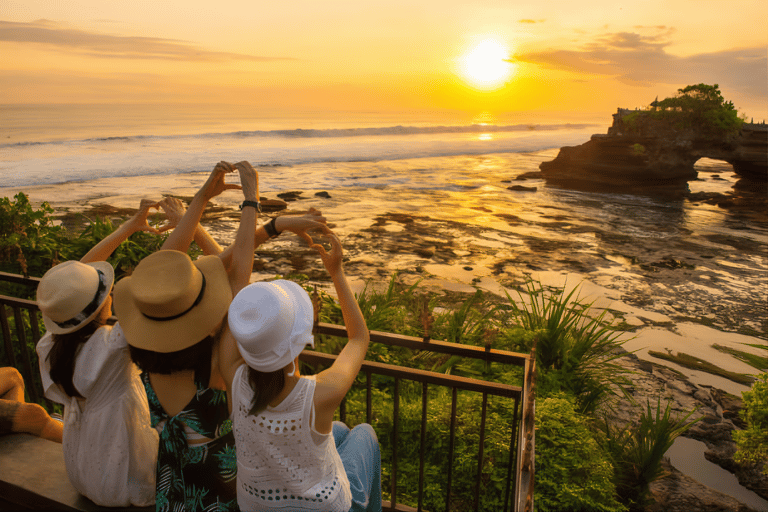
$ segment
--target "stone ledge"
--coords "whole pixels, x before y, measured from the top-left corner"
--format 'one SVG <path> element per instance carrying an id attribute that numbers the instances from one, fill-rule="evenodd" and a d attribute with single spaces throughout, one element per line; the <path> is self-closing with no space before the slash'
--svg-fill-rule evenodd
<path id="1" fill-rule="evenodd" d="M 155 507 L 144 507 L 116 508 L 99 506 L 78 493 L 69 481 L 64 464 L 62 448 L 60 444 L 26 434 L 0 434 L 0 497 L 0 510 L 63 510 L 86 511 L 116 511 L 123 510 L 148 512 L 154 511 Z"/>

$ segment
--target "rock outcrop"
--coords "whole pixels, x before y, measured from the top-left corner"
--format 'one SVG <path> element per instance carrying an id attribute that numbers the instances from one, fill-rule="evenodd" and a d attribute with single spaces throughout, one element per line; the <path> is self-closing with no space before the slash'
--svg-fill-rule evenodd
<path id="1" fill-rule="evenodd" d="M 620 108 L 607 134 L 597 134 L 580 146 L 562 147 L 555 160 L 540 164 L 543 177 L 549 182 L 575 185 L 592 183 L 610 186 L 668 186 L 683 185 L 698 176 L 693 164 L 702 157 L 726 161 L 733 165 L 734 171 L 743 178 L 763 182 L 768 181 L 768 125 L 744 124 L 737 134 L 724 135 L 700 132 L 695 129 L 681 130 L 653 122 L 648 116 L 642 119 L 642 128 L 632 127 L 624 120 L 634 113 Z M 636 111 L 641 117 L 645 111 Z"/>

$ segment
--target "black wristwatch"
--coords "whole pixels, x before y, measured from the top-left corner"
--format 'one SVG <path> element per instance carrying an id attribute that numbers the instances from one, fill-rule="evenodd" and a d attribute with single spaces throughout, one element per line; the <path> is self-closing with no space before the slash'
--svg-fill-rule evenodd
<path id="1" fill-rule="evenodd" d="M 262 207 L 260 202 L 258 201 L 244 200 L 240 207 L 241 211 L 244 207 L 250 206 L 253 207 L 260 213 L 262 212 Z"/>

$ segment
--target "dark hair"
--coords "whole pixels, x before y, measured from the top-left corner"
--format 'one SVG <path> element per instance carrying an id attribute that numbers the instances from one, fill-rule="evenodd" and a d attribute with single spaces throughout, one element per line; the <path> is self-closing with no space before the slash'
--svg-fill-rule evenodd
<path id="1" fill-rule="evenodd" d="M 84 397 L 78 392 L 73 383 L 73 378 L 76 354 L 79 346 L 89 340 L 96 330 L 104 325 L 106 325 L 97 320 L 92 321 L 76 331 L 64 334 L 52 334 L 52 339 L 53 343 L 47 358 L 50 362 L 50 376 L 53 382 L 61 386 L 68 396 L 82 398 Z"/>
<path id="2" fill-rule="evenodd" d="M 162 353 L 140 348 L 129 345 L 130 358 L 143 372 L 162 374 L 171 374 L 179 371 L 190 370 L 203 370 L 210 367 L 214 340 L 213 336 L 208 336 L 192 346 L 174 352 Z"/>
<path id="3" fill-rule="evenodd" d="M 254 395 L 249 413 L 251 415 L 255 415 L 264 410 L 269 403 L 281 392 L 285 384 L 285 376 L 282 368 L 272 372 L 260 372 L 248 366 L 249 376 L 249 383 Z"/>

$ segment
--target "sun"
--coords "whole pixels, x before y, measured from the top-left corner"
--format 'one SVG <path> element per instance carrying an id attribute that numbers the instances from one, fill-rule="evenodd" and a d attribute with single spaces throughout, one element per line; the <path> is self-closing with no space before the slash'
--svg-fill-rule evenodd
<path id="1" fill-rule="evenodd" d="M 477 44 L 459 59 L 460 74 L 474 87 L 485 90 L 492 90 L 500 88 L 512 75 L 514 65 L 508 61 L 510 54 L 508 48 L 496 40 L 492 39 L 485 39 Z"/>

